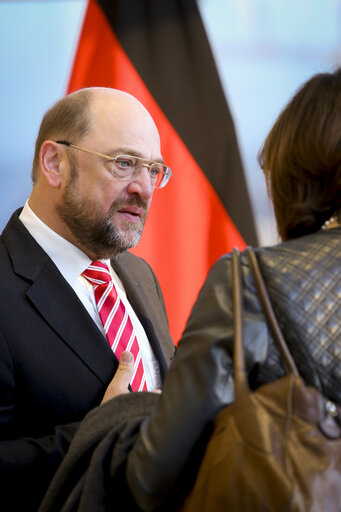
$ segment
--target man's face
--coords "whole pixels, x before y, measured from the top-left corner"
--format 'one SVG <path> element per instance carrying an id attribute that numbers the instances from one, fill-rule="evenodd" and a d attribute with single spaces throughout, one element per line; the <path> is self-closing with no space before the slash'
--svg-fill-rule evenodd
<path id="1" fill-rule="evenodd" d="M 103 209 L 95 198 L 86 198 L 79 194 L 78 181 L 79 171 L 73 166 L 71 170 L 73 176 L 63 193 L 61 202 L 57 206 L 57 211 L 69 228 L 80 246 L 88 253 L 94 254 L 97 258 L 110 257 L 126 250 L 136 245 L 141 237 L 149 206 L 148 202 L 135 195 L 114 199 L 107 214 L 103 213 Z"/>
<path id="2" fill-rule="evenodd" d="M 139 174 L 128 181 L 120 181 L 114 178 L 109 170 L 111 164 L 97 156 L 70 147 L 71 156 L 68 179 L 65 183 L 57 207 L 57 212 L 72 234 L 73 242 L 93 259 L 111 257 L 136 245 L 141 236 L 154 190 L 148 171 L 145 167 Z M 72 142 L 88 149 L 112 156 L 120 154 L 132 154 L 150 160 L 161 159 L 159 137 L 154 124 L 146 113 L 134 103 L 112 104 L 109 97 L 95 103 L 92 123 L 89 133 L 80 141 Z"/>

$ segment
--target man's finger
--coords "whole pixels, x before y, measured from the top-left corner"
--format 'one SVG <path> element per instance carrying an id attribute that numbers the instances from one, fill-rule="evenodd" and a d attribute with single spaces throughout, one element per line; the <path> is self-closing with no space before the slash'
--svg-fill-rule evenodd
<path id="1" fill-rule="evenodd" d="M 123 351 L 121 354 L 118 368 L 115 377 L 118 373 L 123 374 L 127 376 L 127 374 L 129 374 L 131 378 L 133 373 L 134 367 L 134 357 L 132 353 L 128 351 Z M 125 378 L 123 375 L 119 378 Z M 130 381 L 131 380 L 129 380 L 128 385 Z"/>
<path id="2" fill-rule="evenodd" d="M 111 399 L 120 394 L 128 393 L 129 391 L 128 386 L 132 379 L 134 370 L 134 358 L 133 354 L 127 351 L 121 353 L 119 365 L 117 370 L 106 391 L 101 403 L 103 403 Z"/>

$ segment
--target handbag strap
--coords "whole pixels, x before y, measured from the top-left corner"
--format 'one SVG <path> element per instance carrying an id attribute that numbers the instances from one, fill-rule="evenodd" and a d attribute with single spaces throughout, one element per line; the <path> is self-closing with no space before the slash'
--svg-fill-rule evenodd
<path id="1" fill-rule="evenodd" d="M 234 353 L 233 357 L 234 373 L 235 395 L 235 402 L 240 401 L 245 395 L 250 393 L 245 362 L 243 339 L 243 301 L 241 271 L 240 254 L 238 249 L 234 248 L 232 252 L 233 288 L 234 336 Z M 256 256 L 252 247 L 248 247 L 246 251 L 261 302 L 276 343 L 284 359 L 288 370 L 291 375 L 299 376 L 298 370 L 285 341 L 274 312 L 271 303 L 259 266 Z M 341 408 L 329 400 L 324 398 L 324 414 L 319 421 L 318 425 L 323 434 L 332 439 L 339 439 L 341 436 Z"/>
<path id="2" fill-rule="evenodd" d="M 250 393 L 247 377 L 245 362 L 243 339 L 243 307 L 242 292 L 241 277 L 240 254 L 238 249 L 234 248 L 232 252 L 232 270 L 233 292 L 233 312 L 234 334 L 233 359 L 234 387 L 235 385 L 235 401 L 239 401 L 243 395 Z"/>
<path id="3" fill-rule="evenodd" d="M 234 331 L 233 364 L 235 391 L 235 401 L 239 401 L 244 396 L 250 393 L 247 372 L 245 364 L 245 360 L 243 336 L 243 302 L 241 273 L 240 254 L 238 249 L 234 248 L 232 252 L 232 270 L 233 292 L 233 313 Z M 276 342 L 280 350 L 288 369 L 289 373 L 299 376 L 297 368 L 284 339 L 272 308 L 257 260 L 252 248 L 248 248 L 247 253 L 259 295 L 265 312 Z"/>
<path id="4" fill-rule="evenodd" d="M 289 373 L 299 376 L 299 373 L 283 335 L 272 307 L 271 303 L 261 271 L 256 256 L 252 247 L 247 247 L 246 252 L 248 257 L 258 293 L 270 327 L 276 343 L 284 360 L 286 366 Z"/>

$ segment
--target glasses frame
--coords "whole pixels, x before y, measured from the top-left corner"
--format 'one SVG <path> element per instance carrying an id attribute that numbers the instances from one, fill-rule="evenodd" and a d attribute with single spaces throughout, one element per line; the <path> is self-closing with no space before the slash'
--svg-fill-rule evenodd
<path id="1" fill-rule="evenodd" d="M 121 181 L 129 181 L 133 177 L 138 175 L 144 167 L 147 168 L 151 178 L 157 178 L 151 174 L 151 169 L 154 164 L 160 165 L 160 162 L 152 161 L 148 161 L 140 157 L 133 155 L 125 155 L 121 154 L 114 157 L 91 150 L 82 147 L 63 140 L 59 140 L 55 143 L 60 144 L 86 152 L 100 157 L 112 162 L 116 162 L 116 159 L 121 158 L 133 158 L 141 162 L 142 165 L 133 172 L 131 176 L 124 178 L 117 176 L 113 173 L 112 173 L 115 178 Z M 169 180 L 173 175 L 171 169 L 167 166 L 161 163 L 165 171 L 157 171 L 158 174 L 164 175 L 157 187 L 155 183 L 155 188 L 159 189 L 165 187 Z"/>

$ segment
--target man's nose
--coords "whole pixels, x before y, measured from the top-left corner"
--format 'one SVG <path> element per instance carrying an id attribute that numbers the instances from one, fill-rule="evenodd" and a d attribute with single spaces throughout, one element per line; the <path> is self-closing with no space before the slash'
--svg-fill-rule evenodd
<path id="1" fill-rule="evenodd" d="M 151 198 L 153 194 L 155 188 L 149 171 L 149 167 L 147 165 L 143 165 L 138 174 L 133 177 L 129 184 L 128 189 L 130 193 L 137 193 L 142 199 L 147 200 Z"/>

